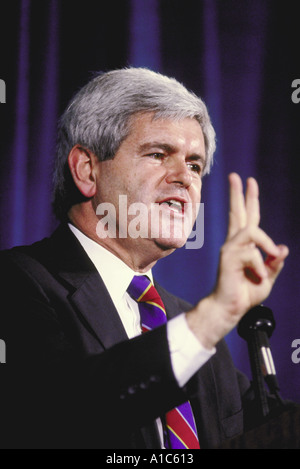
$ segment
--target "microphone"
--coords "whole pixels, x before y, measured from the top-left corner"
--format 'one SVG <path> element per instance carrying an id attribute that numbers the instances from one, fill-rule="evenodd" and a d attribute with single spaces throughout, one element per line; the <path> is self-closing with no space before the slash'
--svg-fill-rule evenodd
<path id="1" fill-rule="evenodd" d="M 259 403 L 262 416 L 265 417 L 270 413 L 266 389 L 264 382 L 268 385 L 270 393 L 274 395 L 279 402 L 284 404 L 279 394 L 279 389 L 274 362 L 272 357 L 269 340 L 275 328 L 276 323 L 271 309 L 262 305 L 258 305 L 248 311 L 238 324 L 238 334 L 247 341 L 248 348 L 253 381 L 253 385 L 255 394 Z"/>

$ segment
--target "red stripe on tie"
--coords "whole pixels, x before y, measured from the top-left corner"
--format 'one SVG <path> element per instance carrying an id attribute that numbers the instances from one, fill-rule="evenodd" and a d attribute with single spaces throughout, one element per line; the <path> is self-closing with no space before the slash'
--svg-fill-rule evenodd
<path id="1" fill-rule="evenodd" d="M 168 412 L 166 416 L 166 420 L 167 424 L 176 434 L 180 435 L 180 437 L 188 449 L 200 449 L 199 442 L 195 434 L 186 421 L 179 413 L 176 408 Z"/>
<path id="2" fill-rule="evenodd" d="M 144 302 L 151 301 L 157 303 L 165 312 L 165 308 L 161 298 L 157 293 L 155 289 L 156 288 L 152 286 L 145 294 L 140 301 Z"/>

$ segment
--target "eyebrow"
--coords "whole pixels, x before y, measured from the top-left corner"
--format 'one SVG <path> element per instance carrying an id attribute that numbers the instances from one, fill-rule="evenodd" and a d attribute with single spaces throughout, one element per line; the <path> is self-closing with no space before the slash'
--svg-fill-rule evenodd
<path id="1" fill-rule="evenodd" d="M 176 147 L 172 145 L 165 143 L 157 141 L 152 141 L 154 142 L 148 142 L 140 145 L 139 148 L 140 152 L 147 151 L 154 148 L 158 148 L 165 151 L 169 153 L 175 152 L 176 151 Z"/>
<path id="2" fill-rule="evenodd" d="M 154 148 L 160 149 L 168 153 L 174 153 L 177 151 L 177 147 L 167 143 L 165 143 L 158 141 L 154 141 L 152 142 L 148 142 L 140 145 L 139 148 L 140 152 L 142 152 L 150 150 Z M 188 162 L 189 161 L 201 161 L 203 168 L 204 169 L 206 165 L 206 158 L 203 154 L 193 153 L 187 157 Z"/>

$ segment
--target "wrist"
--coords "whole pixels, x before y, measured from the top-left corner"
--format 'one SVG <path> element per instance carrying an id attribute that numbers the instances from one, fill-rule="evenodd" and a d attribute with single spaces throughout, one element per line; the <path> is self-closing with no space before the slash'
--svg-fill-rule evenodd
<path id="1" fill-rule="evenodd" d="M 203 347 L 209 350 L 213 349 L 219 340 L 219 336 L 218 332 L 215 328 L 214 321 L 214 311 L 216 311 L 217 305 L 212 295 L 211 295 L 201 300 L 192 310 L 186 313 L 186 317 L 187 323 L 190 329 L 194 334 Z"/>
<path id="2" fill-rule="evenodd" d="M 195 335 L 202 346 L 208 350 L 212 350 L 221 339 L 236 326 L 236 322 L 232 316 L 226 312 L 226 308 L 216 300 L 214 293 L 213 293 L 203 299 L 190 311 L 186 315 L 187 324 L 191 330 Z"/>

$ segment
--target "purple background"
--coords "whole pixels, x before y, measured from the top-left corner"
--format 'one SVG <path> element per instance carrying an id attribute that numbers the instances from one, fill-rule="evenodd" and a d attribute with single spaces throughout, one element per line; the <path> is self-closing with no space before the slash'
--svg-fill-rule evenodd
<path id="1" fill-rule="evenodd" d="M 261 225 L 277 242 L 288 244 L 291 254 L 273 292 L 265 304 L 273 309 L 277 324 L 271 343 L 283 396 L 300 402 L 300 366 L 291 361 L 291 342 L 300 337 L 300 301 L 298 271 L 300 262 L 299 241 L 299 208 L 300 104 L 291 103 L 292 81 L 300 76 L 297 1 L 253 0 L 125 0 L 94 1 L 47 0 L 13 0 L 1 5 L 0 58 L 0 78 L 5 80 L 7 89 L 6 104 L 0 104 L 1 132 L 0 146 L 1 206 L 1 233 L 0 248 L 7 248 L 17 244 L 30 243 L 50 234 L 57 224 L 50 210 L 52 161 L 55 147 L 57 119 L 74 92 L 88 80 L 93 72 L 126 66 L 145 66 L 175 77 L 203 98 L 207 104 L 218 135 L 218 148 L 212 174 L 204 180 L 203 199 L 205 206 L 205 242 L 201 250 L 182 249 L 159 263 L 155 269 L 156 276 L 166 288 L 194 303 L 212 289 L 215 280 L 219 249 L 226 235 L 228 200 L 227 174 L 231 171 L 238 171 L 245 182 L 247 176 L 255 176 L 260 183 L 262 220 Z M 250 376 L 246 343 L 233 331 L 226 339 L 233 355 L 236 365 Z"/>

